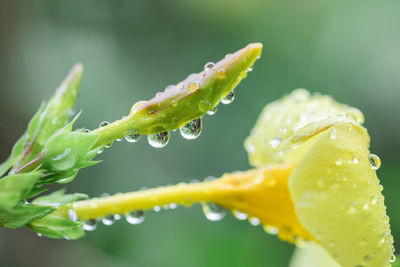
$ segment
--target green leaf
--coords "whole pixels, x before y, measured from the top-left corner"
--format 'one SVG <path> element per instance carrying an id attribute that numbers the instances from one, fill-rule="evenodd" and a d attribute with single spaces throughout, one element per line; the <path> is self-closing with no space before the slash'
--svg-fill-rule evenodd
<path id="1" fill-rule="evenodd" d="M 54 215 L 49 215 L 41 219 L 32 222 L 27 226 L 34 231 L 40 234 L 51 238 L 62 239 L 69 239 L 73 240 L 81 238 L 85 235 L 81 222 L 77 221 L 73 221 L 65 218 Z"/>

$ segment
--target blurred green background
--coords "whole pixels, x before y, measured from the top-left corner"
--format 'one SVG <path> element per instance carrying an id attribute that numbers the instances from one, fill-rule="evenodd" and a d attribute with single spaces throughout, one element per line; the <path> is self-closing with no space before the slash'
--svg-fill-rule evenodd
<path id="1" fill-rule="evenodd" d="M 103 163 L 81 171 L 77 179 L 67 186 L 69 192 L 84 192 L 96 197 L 104 192 L 114 193 L 202 178 L 230 171 L 250 168 L 242 144 L 264 105 L 299 87 L 334 96 L 337 100 L 360 108 L 365 114 L 367 127 L 371 136 L 371 150 L 381 157 L 383 164 L 378 173 L 381 178 L 396 245 L 399 250 L 400 216 L 399 205 L 400 139 L 400 2 L 396 0 L 378 1 L 366 0 L 344 1 L 311 0 L 297 1 L 272 0 L 264 1 L 207 0 L 199 1 L 2 1 L 0 12 L 0 161 L 6 159 L 12 145 L 23 132 L 29 119 L 37 109 L 43 99 L 47 100 L 75 62 L 83 62 L 85 69 L 77 110 L 84 110 L 77 125 L 94 129 L 103 120 L 113 121 L 128 113 L 132 104 L 139 100 L 150 98 L 170 84 L 176 84 L 190 73 L 200 71 L 206 61 L 216 61 L 251 42 L 263 42 L 264 51 L 253 72 L 240 84 L 233 105 L 221 106 L 215 116 L 205 118 L 203 133 L 196 141 L 187 141 L 174 132 L 166 149 L 153 149 L 143 137 L 138 144 L 118 143 L 98 157 Z M 180 207 L 175 211 L 147 212 L 145 222 L 137 227 L 120 220 L 113 227 L 100 225 L 97 230 L 78 241 L 53 240 L 39 237 L 27 229 L 11 230 L 0 229 L 0 266 L 279 266 L 287 266 L 294 247 L 262 232 L 261 226 L 256 227 L 228 216 L 224 220 L 214 223 L 207 221 L 198 205 L 188 209 Z"/>

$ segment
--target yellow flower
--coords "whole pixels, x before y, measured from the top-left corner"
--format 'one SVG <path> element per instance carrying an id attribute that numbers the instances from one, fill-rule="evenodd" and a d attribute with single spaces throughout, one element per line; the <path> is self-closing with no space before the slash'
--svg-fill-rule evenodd
<path id="1" fill-rule="evenodd" d="M 72 208 L 81 220 L 103 217 L 110 214 L 125 214 L 130 211 L 147 209 L 172 203 L 188 205 L 198 202 L 210 202 L 218 204 L 233 211 L 245 213 L 251 218 L 258 218 L 267 232 L 276 234 L 282 239 L 299 245 L 309 243 L 304 251 L 296 254 L 293 266 L 372 266 L 376 267 L 389 266 L 393 251 L 393 242 L 381 187 L 375 171 L 380 165 L 379 159 L 369 152 L 369 137 L 367 131 L 362 125 L 364 118 L 359 110 L 336 102 L 328 96 L 316 95 L 311 96 L 306 90 L 299 89 L 279 101 L 270 104 L 265 107 L 249 137 L 245 140 L 245 146 L 254 169 L 241 172 L 228 173 L 213 181 L 164 187 L 106 197 L 75 202 L 57 211 L 60 216 L 66 216 Z M 303 263 L 311 252 L 313 262 Z"/>

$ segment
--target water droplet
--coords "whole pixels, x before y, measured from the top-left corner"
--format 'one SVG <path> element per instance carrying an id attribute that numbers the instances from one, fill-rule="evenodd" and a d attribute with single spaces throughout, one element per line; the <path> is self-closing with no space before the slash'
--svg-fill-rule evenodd
<path id="1" fill-rule="evenodd" d="M 226 77 L 226 73 L 224 69 L 222 68 L 218 70 L 217 73 L 217 77 L 220 79 L 224 79 Z"/>
<path id="2" fill-rule="evenodd" d="M 199 104 L 199 110 L 202 112 L 206 112 L 210 109 L 211 105 L 210 101 L 206 99 L 204 99 L 200 101 Z"/>
<path id="3" fill-rule="evenodd" d="M 250 224 L 254 226 L 258 226 L 260 224 L 260 220 L 259 219 L 255 217 L 253 217 L 249 218 L 249 220 Z"/>
<path id="4" fill-rule="evenodd" d="M 330 138 L 333 140 L 337 138 L 337 133 L 336 128 L 332 128 L 331 135 L 330 133 Z"/>
<path id="5" fill-rule="evenodd" d="M 131 143 L 135 143 L 135 142 L 139 141 L 140 137 L 140 135 L 138 134 L 133 133 L 132 129 L 131 131 L 128 131 L 126 137 L 125 135 L 125 140 Z"/>
<path id="6" fill-rule="evenodd" d="M 178 90 L 179 89 L 183 89 L 184 88 L 184 84 L 182 82 L 178 84 L 177 85 Z"/>
<path id="7" fill-rule="evenodd" d="M 365 255 L 363 259 L 365 260 L 363 261 L 369 262 L 373 257 L 373 255 L 372 254 L 368 254 L 366 255 Z"/>
<path id="8" fill-rule="evenodd" d="M 123 138 L 117 138 L 116 141 L 119 142 L 123 140 Z"/>
<path id="9" fill-rule="evenodd" d="M 369 203 L 367 202 L 366 201 L 363 205 L 363 209 L 366 210 L 370 209 L 369 208 Z"/>
<path id="10" fill-rule="evenodd" d="M 234 92 L 232 91 L 228 93 L 221 101 L 221 103 L 225 104 L 229 104 L 232 103 L 235 97 L 234 96 Z"/>
<path id="11" fill-rule="evenodd" d="M 170 203 L 169 206 L 170 209 L 176 209 L 177 208 L 177 204 L 173 203 Z"/>
<path id="12" fill-rule="evenodd" d="M 104 121 L 100 123 L 99 126 L 100 127 L 104 127 L 110 124 L 109 122 L 105 121 Z"/>
<path id="13" fill-rule="evenodd" d="M 251 67 L 247 69 L 247 72 L 252 72 L 253 71 L 253 67 Z"/>
<path id="14" fill-rule="evenodd" d="M 106 140 L 105 142 L 104 140 L 103 146 L 104 148 L 108 148 L 112 147 L 113 143 L 114 142 Z"/>
<path id="15" fill-rule="evenodd" d="M 211 62 L 207 62 L 204 66 L 204 71 L 206 71 L 210 69 L 215 66 L 215 63 Z"/>
<path id="16" fill-rule="evenodd" d="M 377 170 L 379 169 L 381 165 L 381 161 L 379 157 L 376 155 L 371 153 L 369 156 L 369 160 L 371 165 L 371 167 L 373 170 Z"/>
<path id="17" fill-rule="evenodd" d="M 171 90 L 175 88 L 175 85 L 168 85 L 165 89 L 165 91 Z"/>
<path id="18" fill-rule="evenodd" d="M 144 216 L 144 211 L 142 210 L 136 210 L 138 211 L 133 211 L 126 214 L 125 216 L 128 223 L 133 224 L 139 224 L 143 222 L 145 217 Z"/>
<path id="19" fill-rule="evenodd" d="M 358 155 L 354 155 L 353 158 L 352 162 L 355 164 L 359 164 L 360 161 L 360 157 Z"/>
<path id="20" fill-rule="evenodd" d="M 393 253 L 390 259 L 390 263 L 392 263 L 396 261 L 396 257 Z"/>
<path id="21" fill-rule="evenodd" d="M 37 233 L 38 238 L 39 237 L 42 237 L 42 234 L 41 233 Z"/>
<path id="22" fill-rule="evenodd" d="M 378 199 L 378 195 L 372 195 L 371 200 L 371 204 L 375 205 L 376 204 L 377 204 Z"/>
<path id="23" fill-rule="evenodd" d="M 140 108 L 148 102 L 143 100 L 142 100 L 140 101 L 139 101 L 132 105 L 134 106 L 131 107 L 130 114 L 130 115 L 136 113 L 138 111 L 139 111 Z"/>
<path id="24" fill-rule="evenodd" d="M 83 222 L 83 229 L 86 231 L 94 231 L 97 227 L 96 222 L 97 224 L 96 220 L 92 219 L 88 220 Z"/>
<path id="25" fill-rule="evenodd" d="M 249 216 L 245 213 L 238 211 L 239 210 L 235 210 L 232 212 L 235 218 L 239 220 L 246 220 L 248 217 Z"/>
<path id="26" fill-rule="evenodd" d="M 109 215 L 102 218 L 102 223 L 105 225 L 111 225 L 113 224 L 115 220 L 114 215 Z"/>
<path id="27" fill-rule="evenodd" d="M 352 202 L 348 205 L 347 212 L 347 213 L 352 214 L 356 212 L 357 210 L 357 204 L 358 206 L 357 202 Z"/>
<path id="28" fill-rule="evenodd" d="M 104 149 L 105 148 L 102 148 L 98 150 L 97 154 L 99 154 L 103 153 Z"/>
<path id="29" fill-rule="evenodd" d="M 150 135 L 146 138 L 148 138 L 148 143 L 152 146 L 156 148 L 162 148 L 166 146 L 169 142 L 170 138 L 169 132 L 163 132 L 151 135 Z"/>
<path id="30" fill-rule="evenodd" d="M 265 231 L 269 234 L 273 235 L 277 235 L 279 231 L 278 228 L 270 225 L 264 225 L 263 227 Z"/>
<path id="31" fill-rule="evenodd" d="M 282 141 L 283 140 L 279 137 L 277 137 L 273 138 L 273 139 L 269 141 L 269 145 L 270 144 L 272 148 L 276 148 Z"/>
<path id="32" fill-rule="evenodd" d="M 337 166 L 341 166 L 343 163 L 343 159 L 339 158 L 338 158 L 335 163 Z"/>
<path id="33" fill-rule="evenodd" d="M 189 92 L 193 92 L 198 89 L 200 88 L 200 84 L 197 82 L 193 82 L 195 83 L 191 83 L 188 87 Z"/>
<path id="34" fill-rule="evenodd" d="M 217 111 L 217 107 L 214 107 L 214 108 L 208 111 L 207 110 L 207 114 L 211 116 L 215 114 Z"/>
<path id="35" fill-rule="evenodd" d="M 222 219 L 226 216 L 226 210 L 222 207 L 221 206 L 214 203 L 202 203 L 202 206 L 203 212 L 208 220 L 213 221 L 218 221 Z"/>
<path id="36" fill-rule="evenodd" d="M 186 139 L 191 140 L 196 139 L 201 133 L 202 127 L 202 123 L 201 118 L 200 118 L 193 120 L 188 123 L 179 129 L 182 136 L 183 137 Z"/>
<path id="37" fill-rule="evenodd" d="M 159 212 L 161 210 L 160 206 L 154 206 L 153 210 L 156 212 Z"/>
<path id="38" fill-rule="evenodd" d="M 68 211 L 68 216 L 71 221 L 77 221 L 78 219 L 77 213 L 74 211 L 76 210 L 70 209 Z"/>

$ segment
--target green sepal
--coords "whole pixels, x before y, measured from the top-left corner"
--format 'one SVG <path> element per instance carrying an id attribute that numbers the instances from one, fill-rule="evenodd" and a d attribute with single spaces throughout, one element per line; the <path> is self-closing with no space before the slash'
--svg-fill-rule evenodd
<path id="1" fill-rule="evenodd" d="M 84 236 L 84 232 L 82 227 L 82 223 L 78 221 L 73 221 L 69 219 L 52 214 L 38 220 L 33 221 L 27 226 L 34 231 L 38 233 L 51 238 L 64 239 L 77 239 Z M 46 196 L 40 197 L 34 200 L 33 203 L 44 206 L 48 206 L 57 207 L 76 201 L 88 198 L 89 197 L 85 194 L 76 193 L 72 194 L 65 194 L 65 189 L 61 189 Z"/>
<path id="2" fill-rule="evenodd" d="M 19 138 L 17 142 L 13 145 L 12 151 L 8 159 L 0 165 L 0 177 L 5 174 L 8 170 L 20 160 L 24 152 L 25 144 L 27 139 L 27 135 L 25 134 Z"/>
<path id="3" fill-rule="evenodd" d="M 74 132 L 61 132 L 51 138 L 45 147 L 42 162 L 42 168 L 55 172 L 65 172 L 65 171 L 78 169 L 88 165 L 88 162 L 95 156 L 91 152 L 93 145 L 98 141 L 98 135 L 90 133 Z"/>
<path id="4" fill-rule="evenodd" d="M 34 187 L 35 183 L 39 180 L 41 176 L 41 172 L 30 172 L 32 173 L 27 173 L 12 175 L 7 176 L 1 179 L 0 180 L 0 210 L 10 210 L 19 204 L 23 203 L 33 187 Z"/>
<path id="5" fill-rule="evenodd" d="M 65 193 L 65 189 L 61 189 L 59 190 L 54 192 L 48 195 L 36 198 L 32 203 L 37 205 L 57 207 L 68 203 L 73 202 L 79 200 L 86 199 L 89 197 L 85 194 L 80 193 L 66 194 Z"/>
<path id="6" fill-rule="evenodd" d="M 47 206 L 41 206 L 30 204 L 26 204 L 24 205 L 19 205 L 15 207 L 11 210 L 4 211 L 0 211 L 0 221 L 3 226 L 7 228 L 18 228 L 23 226 L 30 222 L 41 218 L 47 215 L 56 210 L 55 208 Z"/>
<path id="7" fill-rule="evenodd" d="M 80 238 L 85 235 L 83 228 L 82 223 L 78 221 L 74 221 L 61 217 L 54 215 L 49 215 L 43 218 L 32 222 L 27 225 L 29 228 L 37 233 L 50 238 L 75 240 Z"/>
<path id="8" fill-rule="evenodd" d="M 46 103 L 44 102 L 29 123 L 26 132 L 27 138 L 24 149 L 28 152 L 20 162 L 14 167 L 12 171 L 15 171 L 37 157 L 50 137 L 54 135 L 58 131 L 66 126 L 69 120 L 71 111 L 77 96 L 82 73 L 82 67 L 80 64 L 76 64 L 58 88 L 50 100 Z"/>

